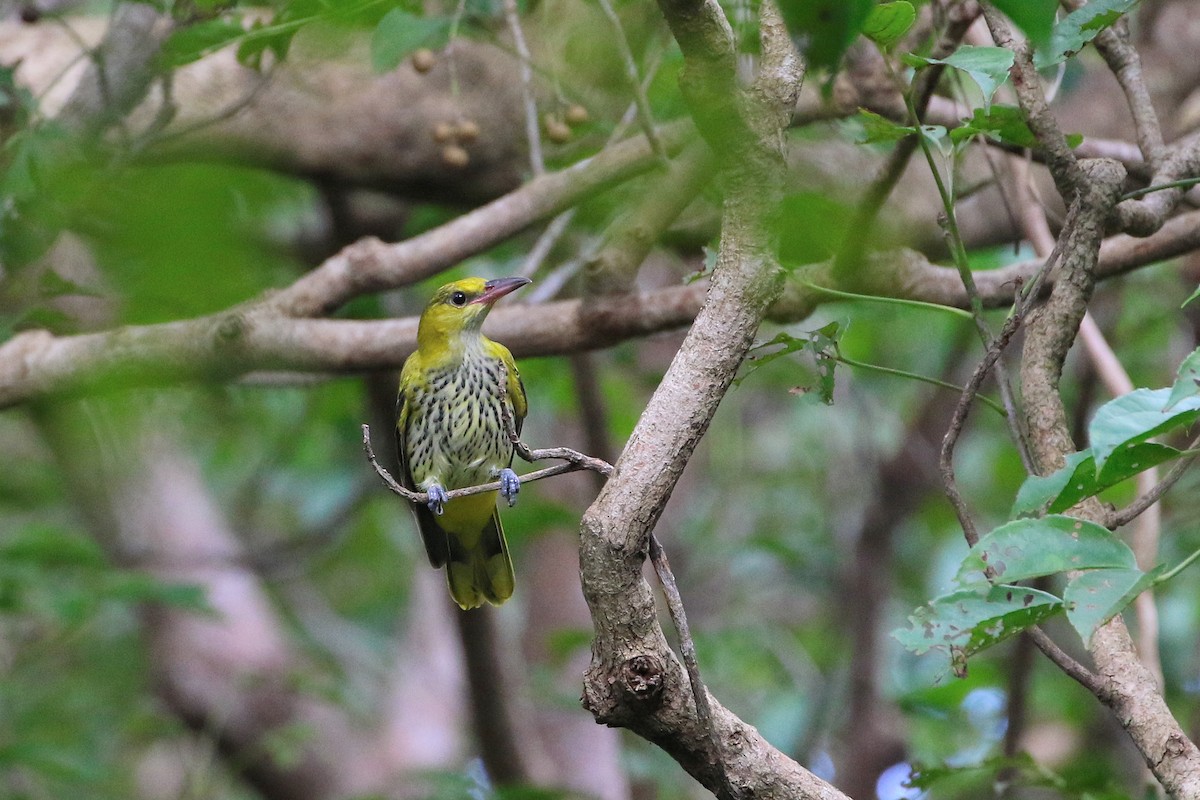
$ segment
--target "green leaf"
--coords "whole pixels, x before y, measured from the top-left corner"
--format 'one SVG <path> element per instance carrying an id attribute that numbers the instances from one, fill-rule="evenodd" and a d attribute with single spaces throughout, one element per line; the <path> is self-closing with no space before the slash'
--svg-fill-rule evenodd
<path id="1" fill-rule="evenodd" d="M 46 525 L 34 525 L 0 539 L 0 563 L 32 562 L 44 567 L 62 567 L 66 566 L 89 567 L 102 567 L 106 562 L 103 551 L 92 539 Z"/>
<path id="2" fill-rule="evenodd" d="M 1030 515 L 1044 510 L 1052 514 L 1067 510 L 1085 498 L 1093 496 L 1154 466 L 1179 457 L 1181 451 L 1165 445 L 1146 442 L 1116 451 L 1105 464 L 1100 474 L 1096 474 L 1094 458 L 1090 449 L 1071 454 L 1062 468 L 1047 476 L 1031 476 L 1022 484 L 1011 512 L 1014 517 Z"/>
<path id="3" fill-rule="evenodd" d="M 1118 614 L 1141 593 L 1150 587 L 1166 567 L 1161 565 L 1147 574 L 1135 568 L 1089 570 L 1074 578 L 1067 586 L 1064 592 L 1064 600 L 1068 619 L 1084 641 L 1084 645 L 1089 645 L 1095 630 Z"/>
<path id="4" fill-rule="evenodd" d="M 910 30 L 916 19 L 916 12 L 912 4 L 906 0 L 898 0 L 894 2 L 884 2 L 872 9 L 863 26 L 862 34 L 886 50 L 892 47 Z"/>
<path id="5" fill-rule="evenodd" d="M 1196 290 L 1181 304 L 1181 308 L 1186 306 L 1198 298 L 1200 298 L 1200 286 L 1198 286 Z"/>
<path id="6" fill-rule="evenodd" d="M 1067 516 L 1051 515 L 1038 519 L 1019 519 L 1000 526 L 979 540 L 961 564 L 957 579 L 961 583 L 971 582 L 988 568 L 992 570 L 992 579 L 1010 582 L 1075 570 L 1106 568 L 1137 568 L 1133 553 L 1127 545 L 1101 525 Z"/>
<path id="7" fill-rule="evenodd" d="M 202 613 L 211 613 L 212 609 L 207 600 L 206 592 L 201 585 L 166 583 L 144 574 L 132 572 L 115 572 L 108 577 L 100 591 L 105 598 L 131 603 L 155 603 Z"/>
<path id="8" fill-rule="evenodd" d="M 993 105 L 987 110 L 980 108 L 974 109 L 972 118 L 950 132 L 951 138 L 956 142 L 974 135 L 981 134 L 1000 142 L 1023 148 L 1033 148 L 1037 146 L 1037 140 L 1026 122 L 1023 112 L 1017 107 L 1006 105 Z"/>
<path id="9" fill-rule="evenodd" d="M 1088 431 L 1098 469 L 1103 470 L 1105 461 L 1119 448 L 1129 447 L 1172 429 L 1190 424 L 1200 417 L 1200 396 L 1183 398 L 1174 403 L 1172 412 L 1164 410 L 1170 401 L 1173 389 L 1165 388 L 1156 390 L 1138 389 L 1104 404 L 1094 415 Z"/>
<path id="10" fill-rule="evenodd" d="M 1054 25 L 1058 0 L 991 0 L 992 4 L 1008 16 L 1027 36 L 1036 45 L 1044 45 L 1049 41 Z"/>
<path id="11" fill-rule="evenodd" d="M 450 19 L 441 17 L 430 18 L 417 16 L 399 7 L 386 14 L 375 28 L 371 42 L 371 53 L 372 65 L 376 72 L 386 72 L 392 70 L 407 56 L 420 47 L 441 47 L 449 35 Z"/>
<path id="12" fill-rule="evenodd" d="M 909 627 L 894 630 L 892 634 L 905 648 L 919 655 L 933 649 L 945 649 L 964 658 L 1014 635 L 1024 629 L 1041 622 L 1063 609 L 1063 602 L 1053 595 L 1031 588 L 1008 585 L 978 585 L 941 596 L 916 609 L 909 618 Z"/>
<path id="13" fill-rule="evenodd" d="M 990 107 L 990 100 L 997 88 L 1008 79 L 1008 71 L 1014 63 L 1014 53 L 1006 48 L 986 46 L 963 45 L 945 59 L 935 59 L 918 56 L 906 56 L 905 61 L 909 63 L 940 64 L 952 67 L 967 73 L 978 86 L 983 96 L 985 110 Z"/>
<path id="14" fill-rule="evenodd" d="M 781 0 L 780 10 L 789 31 L 797 38 L 810 70 L 836 70 L 844 53 L 863 29 L 876 4 L 874 0 Z"/>
<path id="15" fill-rule="evenodd" d="M 916 133 L 917 129 L 911 126 L 902 125 L 871 111 L 864 109 L 860 109 L 857 118 L 863 125 L 865 137 L 857 142 L 861 144 L 898 141 Z"/>
<path id="16" fill-rule="evenodd" d="M 1085 6 L 1069 14 L 1055 25 L 1046 47 L 1039 47 L 1035 55 L 1035 65 L 1040 69 L 1058 64 L 1077 53 L 1103 30 L 1116 22 L 1120 16 L 1133 8 L 1140 0 L 1093 0 Z"/>
<path id="17" fill-rule="evenodd" d="M 1014 518 L 1036 514 L 1047 508 L 1051 502 L 1060 496 L 1071 482 L 1076 480 L 1075 476 L 1082 462 L 1087 461 L 1091 463 L 1090 473 L 1094 478 L 1094 460 L 1089 449 L 1071 454 L 1067 459 L 1063 467 L 1046 476 L 1031 475 L 1024 481 L 1017 494 L 1010 516 Z"/>
<path id="18" fill-rule="evenodd" d="M 1188 398 L 1193 397 L 1200 393 L 1200 350 L 1199 348 L 1182 361 L 1177 373 L 1177 377 L 1170 394 L 1164 410 L 1169 410 L 1177 404 Z"/>
<path id="19" fill-rule="evenodd" d="M 164 44 L 161 53 L 166 65 L 170 67 L 178 67 L 195 61 L 223 47 L 244 36 L 246 32 L 239 23 L 225 19 L 217 18 L 177 29 L 170 35 Z"/>

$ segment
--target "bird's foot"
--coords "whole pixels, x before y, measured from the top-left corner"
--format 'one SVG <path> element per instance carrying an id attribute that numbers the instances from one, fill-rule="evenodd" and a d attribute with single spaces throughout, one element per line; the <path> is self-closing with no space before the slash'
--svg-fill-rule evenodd
<path id="1" fill-rule="evenodd" d="M 506 501 L 509 507 L 515 506 L 520 489 L 520 482 L 516 473 L 510 468 L 505 468 L 500 471 L 499 479 L 500 485 L 500 494 Z"/>
<path id="2" fill-rule="evenodd" d="M 446 490 L 439 485 L 433 484 L 427 490 L 427 506 L 431 512 L 439 516 L 443 514 L 444 510 L 444 504 L 449 500 Z"/>

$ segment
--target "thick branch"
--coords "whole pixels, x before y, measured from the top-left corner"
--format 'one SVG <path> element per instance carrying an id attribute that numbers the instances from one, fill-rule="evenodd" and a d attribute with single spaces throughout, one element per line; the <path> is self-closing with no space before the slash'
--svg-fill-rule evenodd
<path id="1" fill-rule="evenodd" d="M 1042 475 L 1060 467 L 1075 448 L 1058 388 L 1063 362 L 1084 314 L 1095 281 L 1094 271 L 1105 222 L 1112 208 L 1124 176 L 1122 170 L 1111 162 L 1087 162 L 1083 167 L 1085 178 L 1079 197 L 1078 220 L 1061 246 L 1064 255 L 1062 274 L 1045 305 L 1032 314 L 1027 331 L 1022 368 L 1022 384 L 1034 458 Z M 1119 616 L 1095 632 L 1089 649 L 1102 682 L 1097 697 L 1110 707 L 1158 779 L 1173 797 L 1200 797 L 1200 750 L 1187 738 L 1164 701 L 1152 673 L 1137 659 L 1132 640 Z M 1077 516 L 1104 524 L 1105 512 L 1095 499 L 1084 502 L 1074 510 Z"/>
<path id="2" fill-rule="evenodd" d="M 228 380 L 255 370 L 289 370 L 340 373 L 399 368 L 415 345 L 416 319 L 362 321 L 356 320 L 291 319 L 254 307 L 191 320 L 70 336 L 55 336 L 45 331 L 27 331 L 0 345 L 0 409 L 50 396 L 83 392 L 106 386 L 132 386 L 186 380 Z M 708 286 L 699 283 L 648 292 L 545 303 L 532 314 L 526 306 L 501 307 L 489 316 L 487 331 L 522 357 L 564 354 L 607 347 L 621 341 L 688 325 L 698 312 Z M 904 250 L 877 254 L 856 278 L 857 292 L 917 300 L 965 308 L 968 302 L 956 270 L 932 264 L 920 253 Z M 1121 234 L 1103 242 L 1095 277 L 1108 278 L 1200 248 L 1200 211 L 1173 218 L 1154 236 L 1142 240 Z M 838 288 L 827 262 L 797 271 L 769 310 L 769 318 L 782 322 L 800 321 L 831 296 L 813 290 L 809 284 Z M 996 308 L 1010 304 L 1016 280 L 1028 280 L 1043 264 L 1033 259 L 974 275 L 984 307 Z"/>

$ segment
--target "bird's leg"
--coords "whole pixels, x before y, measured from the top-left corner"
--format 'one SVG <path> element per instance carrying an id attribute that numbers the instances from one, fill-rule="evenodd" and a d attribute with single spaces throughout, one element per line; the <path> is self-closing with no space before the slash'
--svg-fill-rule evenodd
<path id="1" fill-rule="evenodd" d="M 520 482 L 518 477 L 514 470 L 506 467 L 500 470 L 499 476 L 500 488 L 500 494 L 506 501 L 509 507 L 515 506 L 520 488 Z"/>
<path id="2" fill-rule="evenodd" d="M 449 500 L 446 490 L 440 485 L 435 483 L 430 485 L 426 490 L 428 498 L 427 505 L 430 511 L 439 516 L 443 514 L 444 510 L 444 504 Z"/>

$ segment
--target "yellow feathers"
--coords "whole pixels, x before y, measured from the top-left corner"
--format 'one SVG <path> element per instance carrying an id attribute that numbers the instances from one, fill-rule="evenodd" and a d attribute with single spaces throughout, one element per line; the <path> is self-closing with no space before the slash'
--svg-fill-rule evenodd
<path id="1" fill-rule="evenodd" d="M 417 349 L 402 368 L 397 405 L 397 441 L 403 485 L 429 494 L 429 505 L 413 509 L 432 565 L 445 568 L 452 598 L 464 609 L 504 602 L 512 593 L 515 578 L 496 506 L 497 491 L 446 500 L 446 491 L 500 480 L 500 495 L 513 505 L 520 485 L 510 466 L 514 450 L 504 425 L 503 403 L 518 433 L 527 411 L 525 392 L 510 351 L 481 334 L 482 322 L 496 300 L 530 282 L 524 278 L 483 279 L 470 277 L 438 288 L 420 318 Z"/>

